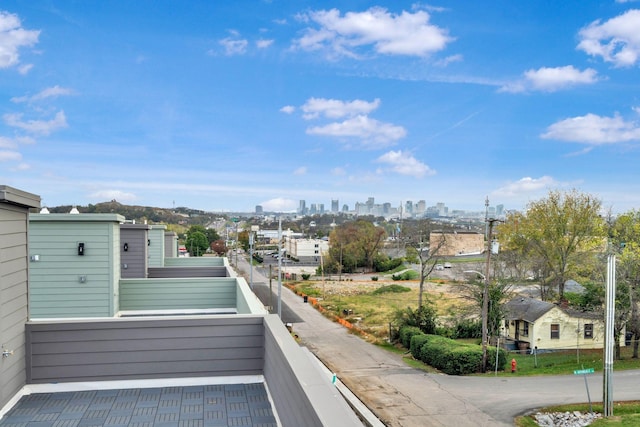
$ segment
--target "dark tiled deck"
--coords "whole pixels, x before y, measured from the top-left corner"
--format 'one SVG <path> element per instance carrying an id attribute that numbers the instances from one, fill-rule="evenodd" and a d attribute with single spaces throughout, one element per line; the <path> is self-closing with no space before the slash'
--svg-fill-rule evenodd
<path id="1" fill-rule="evenodd" d="M 0 422 L 0 427 L 223 427 L 232 426 L 277 427 L 277 423 L 264 385 L 260 383 L 248 384 L 189 386 L 154 388 L 106 390 L 33 394 L 22 397 Z"/>

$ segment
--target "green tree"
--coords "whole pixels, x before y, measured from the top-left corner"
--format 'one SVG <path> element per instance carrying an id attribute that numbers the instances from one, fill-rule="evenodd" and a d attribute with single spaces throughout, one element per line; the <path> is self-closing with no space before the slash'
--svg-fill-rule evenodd
<path id="1" fill-rule="evenodd" d="M 209 247 L 209 243 L 205 234 L 199 231 L 194 231 L 188 233 L 185 244 L 187 250 L 191 256 L 202 256 L 206 251 Z"/>
<path id="2" fill-rule="evenodd" d="M 640 318 L 638 305 L 640 301 L 640 211 L 631 211 L 616 218 L 611 235 L 611 243 L 613 248 L 619 252 L 616 275 L 617 286 L 616 291 L 616 311 L 620 310 L 622 316 L 625 312 L 629 315 L 620 319 L 620 325 L 616 325 L 615 330 L 620 330 L 616 343 L 618 343 L 622 328 L 626 325 L 627 332 L 633 334 L 633 358 L 638 358 L 640 334 Z M 617 287 L 621 287 L 620 292 Z M 616 352 L 620 352 L 617 347 Z"/>
<path id="3" fill-rule="evenodd" d="M 386 236 L 384 229 L 376 226 L 371 222 L 363 220 L 356 220 L 358 221 L 347 222 L 335 228 L 331 233 L 329 238 L 330 246 L 329 253 L 325 261 L 325 270 L 335 272 L 337 268 L 341 272 L 350 272 L 354 271 L 359 267 L 365 267 L 372 271 L 375 258 Z"/>
<path id="4" fill-rule="evenodd" d="M 516 213 L 509 216 L 506 222 L 498 227 L 499 237 L 505 249 L 512 250 L 532 260 L 531 265 L 537 267 L 536 274 L 541 281 L 541 292 L 543 299 L 547 299 L 549 287 L 557 289 L 559 301 L 564 299 L 564 284 L 570 278 L 574 278 L 580 265 L 584 263 L 586 257 L 593 257 L 604 250 L 604 238 L 606 234 L 605 222 L 600 216 L 601 202 L 593 196 L 573 190 L 566 193 L 551 190 L 546 198 L 530 203 L 524 213 Z"/>

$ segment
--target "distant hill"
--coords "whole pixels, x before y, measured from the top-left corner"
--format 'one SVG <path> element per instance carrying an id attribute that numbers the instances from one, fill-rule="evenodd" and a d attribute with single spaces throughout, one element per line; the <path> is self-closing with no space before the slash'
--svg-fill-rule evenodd
<path id="1" fill-rule="evenodd" d="M 113 199 L 112 201 L 95 204 L 90 204 L 87 206 L 75 206 L 81 214 L 82 213 L 113 213 L 122 215 L 128 220 L 136 220 L 136 222 L 144 222 L 145 220 L 151 223 L 178 224 L 187 226 L 194 225 L 204 225 L 211 221 L 215 214 L 184 207 L 179 207 L 172 209 L 145 206 L 129 205 L 122 204 Z M 54 207 L 47 207 L 50 213 L 68 213 L 74 206 L 70 205 L 65 205 Z"/>

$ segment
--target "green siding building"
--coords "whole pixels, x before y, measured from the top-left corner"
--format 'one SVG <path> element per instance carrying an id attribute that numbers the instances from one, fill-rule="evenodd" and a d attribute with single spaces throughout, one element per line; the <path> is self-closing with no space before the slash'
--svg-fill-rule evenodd
<path id="1" fill-rule="evenodd" d="M 29 305 L 31 318 L 111 317 L 119 311 L 120 247 L 120 224 L 126 218 L 117 214 L 29 214 L 29 255 L 30 262 Z"/>

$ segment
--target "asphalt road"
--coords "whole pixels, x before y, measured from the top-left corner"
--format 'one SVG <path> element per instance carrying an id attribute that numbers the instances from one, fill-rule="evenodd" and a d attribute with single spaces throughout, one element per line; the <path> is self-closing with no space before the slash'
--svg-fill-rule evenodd
<path id="1" fill-rule="evenodd" d="M 465 426 L 513 426 L 514 417 L 540 407 L 564 403 L 587 402 L 587 393 L 582 375 L 507 378 L 503 377 L 462 377 L 427 373 L 407 366 L 399 355 L 390 353 L 351 334 L 343 327 L 327 319 L 287 288 L 282 287 L 282 322 L 293 324 L 293 328 L 304 344 L 331 370 L 389 427 Z M 614 372 L 613 387 L 613 400 L 640 400 L 640 371 Z M 253 274 L 255 292 L 268 305 L 269 281 L 255 268 Z M 587 375 L 590 396 L 593 401 L 602 401 L 602 375 Z M 273 306 L 277 306 L 277 279 L 271 284 L 274 291 Z M 248 273 L 249 267 L 245 260 L 240 260 L 240 268 Z"/>

